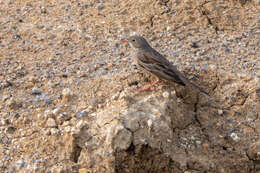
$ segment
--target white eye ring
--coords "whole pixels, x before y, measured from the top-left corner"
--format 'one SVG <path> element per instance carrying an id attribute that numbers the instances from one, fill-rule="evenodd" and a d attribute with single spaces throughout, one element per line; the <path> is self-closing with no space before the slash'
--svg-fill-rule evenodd
<path id="1" fill-rule="evenodd" d="M 134 39 L 131 41 L 135 42 L 137 40 Z"/>

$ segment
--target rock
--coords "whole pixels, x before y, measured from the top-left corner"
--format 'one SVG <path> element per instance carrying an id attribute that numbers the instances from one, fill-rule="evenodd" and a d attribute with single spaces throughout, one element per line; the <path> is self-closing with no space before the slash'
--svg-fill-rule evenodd
<path id="1" fill-rule="evenodd" d="M 32 90 L 32 94 L 35 95 L 41 95 L 41 91 L 35 88 L 33 89 Z"/>
<path id="2" fill-rule="evenodd" d="M 116 149 L 125 150 L 129 148 L 132 142 L 132 136 L 131 132 L 126 129 L 122 128 L 123 127 L 119 127 L 117 128 L 121 128 L 123 129 L 119 130 L 115 136 L 115 138 L 113 138 L 112 145 L 114 147 L 115 151 Z"/>
<path id="3" fill-rule="evenodd" d="M 96 105 L 98 102 L 97 98 L 92 98 L 91 101 L 93 105 Z"/>
<path id="4" fill-rule="evenodd" d="M 88 173 L 89 172 L 88 169 L 84 168 L 80 168 L 79 171 L 79 173 Z"/>
<path id="5" fill-rule="evenodd" d="M 260 140 L 258 140 L 258 141 L 250 146 L 248 152 L 247 152 L 250 159 L 257 161 L 260 161 Z"/>
<path id="6" fill-rule="evenodd" d="M 223 114 L 223 110 L 219 109 L 218 112 L 219 115 L 222 115 Z"/>
<path id="7" fill-rule="evenodd" d="M 51 136 L 52 135 L 56 135 L 60 133 L 60 131 L 59 130 L 55 128 L 51 128 L 50 131 Z"/>
<path id="8" fill-rule="evenodd" d="M 73 97 L 73 92 L 68 88 L 65 88 L 65 90 L 64 88 L 62 92 L 63 96 L 62 100 L 63 98 L 63 102 L 66 102 L 64 103 L 71 101 Z"/>
<path id="9" fill-rule="evenodd" d="M 171 95 L 170 94 L 169 92 L 163 92 L 163 97 L 167 98 Z"/>
<path id="10" fill-rule="evenodd" d="M 45 103 L 50 104 L 52 101 L 53 100 L 47 97 L 45 97 L 44 100 Z"/>
<path id="11" fill-rule="evenodd" d="M 22 104 L 18 102 L 13 98 L 10 98 L 10 99 L 6 101 L 6 105 L 9 109 L 14 110 L 16 110 L 20 108 L 21 106 L 22 108 Z"/>
<path id="12" fill-rule="evenodd" d="M 76 114 L 76 118 L 87 117 L 88 116 L 88 112 L 84 112 L 86 111 L 82 112 Z"/>
<path id="13" fill-rule="evenodd" d="M 13 34 L 13 38 L 16 39 L 18 39 L 22 37 L 18 34 Z"/>
<path id="14" fill-rule="evenodd" d="M 20 160 L 16 162 L 16 165 L 20 168 L 24 167 L 25 166 L 25 162 L 21 160 Z"/>
<path id="15" fill-rule="evenodd" d="M 234 141 L 238 142 L 240 139 L 236 133 L 231 133 L 230 136 Z"/>
<path id="16" fill-rule="evenodd" d="M 57 126 L 55 120 L 52 118 L 48 118 L 46 122 L 46 126 L 49 127 L 56 127 Z"/>

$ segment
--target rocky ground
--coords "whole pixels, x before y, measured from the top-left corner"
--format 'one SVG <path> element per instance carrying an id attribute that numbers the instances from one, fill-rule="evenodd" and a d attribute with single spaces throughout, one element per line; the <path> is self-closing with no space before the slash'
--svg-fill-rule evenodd
<path id="1" fill-rule="evenodd" d="M 229 173 L 260 173 L 260 81 L 260 0 L 219 0 L 213 1 L 196 0 L 129 0 L 51 1 L 29 1 L 1 0 L 0 5 L 0 157 L 0 172 L 7 172 L 126 172 L 177 172 L 193 173 L 206 172 Z M 188 89 L 177 89 L 177 94 L 170 85 L 159 86 L 152 92 L 138 93 L 137 89 L 142 88 L 155 79 L 136 69 L 131 58 L 131 47 L 120 40 L 135 33 L 147 38 L 153 47 L 166 56 L 187 77 L 211 94 L 211 98 L 206 98 Z M 179 92 L 186 95 L 182 98 L 179 97 Z"/>

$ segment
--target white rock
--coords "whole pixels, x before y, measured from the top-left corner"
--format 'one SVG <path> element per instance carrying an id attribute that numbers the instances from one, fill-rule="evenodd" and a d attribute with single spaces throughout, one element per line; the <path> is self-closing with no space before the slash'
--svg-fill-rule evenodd
<path id="1" fill-rule="evenodd" d="M 83 121 L 84 120 L 80 120 L 76 125 L 76 128 L 80 128 L 79 129 L 83 127 L 85 124 Z"/>
<path id="2" fill-rule="evenodd" d="M 67 97 L 73 95 L 71 90 L 68 88 L 64 88 L 66 89 L 63 89 L 62 93 L 64 97 Z"/>
<path id="3" fill-rule="evenodd" d="M 152 121 L 150 118 L 147 122 L 149 128 L 150 127 L 151 127 L 153 122 Z"/>
<path id="4" fill-rule="evenodd" d="M 231 133 L 231 135 L 230 135 L 233 140 L 237 142 L 237 141 L 241 140 L 240 139 L 236 133 Z"/>
<path id="5" fill-rule="evenodd" d="M 51 128 L 50 131 L 51 134 L 54 135 L 59 134 L 59 130 L 55 128 Z"/>
<path id="6" fill-rule="evenodd" d="M 64 128 L 64 131 L 68 133 L 71 132 L 71 128 L 72 127 L 68 126 Z"/>
<path id="7" fill-rule="evenodd" d="M 221 115 L 223 114 L 223 110 L 218 110 L 218 114 Z"/>
<path id="8" fill-rule="evenodd" d="M 162 93 L 164 94 L 162 94 L 164 98 L 168 98 L 170 95 L 170 93 L 166 91 L 164 92 Z"/>
<path id="9" fill-rule="evenodd" d="M 51 112 L 55 115 L 57 115 L 59 113 L 60 109 L 58 108 L 55 109 Z"/>
<path id="10" fill-rule="evenodd" d="M 56 127 L 57 126 L 55 120 L 52 118 L 48 118 L 46 123 L 47 127 Z"/>

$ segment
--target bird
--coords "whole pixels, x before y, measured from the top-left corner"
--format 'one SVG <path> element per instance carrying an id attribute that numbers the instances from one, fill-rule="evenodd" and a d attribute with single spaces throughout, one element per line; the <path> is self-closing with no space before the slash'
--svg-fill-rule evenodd
<path id="1" fill-rule="evenodd" d="M 131 37 L 124 39 L 124 42 L 128 42 L 135 49 L 135 53 L 134 58 L 136 62 L 137 66 L 154 75 L 159 79 L 151 84 L 151 86 L 147 88 L 139 91 L 145 91 L 151 88 L 152 85 L 154 85 L 160 82 L 160 79 L 175 83 L 183 87 L 190 86 L 199 92 L 208 97 L 209 97 L 208 93 L 207 93 L 199 87 L 193 83 L 178 71 L 177 67 L 175 66 L 167 59 L 153 48 L 150 45 L 144 37 L 136 35 L 132 36 L 129 36 Z"/>

